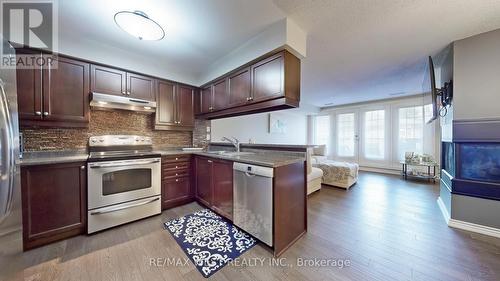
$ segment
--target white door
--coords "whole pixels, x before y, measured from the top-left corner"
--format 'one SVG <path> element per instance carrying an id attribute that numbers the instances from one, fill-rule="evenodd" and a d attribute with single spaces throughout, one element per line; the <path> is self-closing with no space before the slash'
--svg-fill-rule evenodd
<path id="1" fill-rule="evenodd" d="M 359 164 L 363 166 L 380 167 L 385 167 L 389 163 L 390 155 L 390 131 L 389 108 L 381 107 L 366 109 L 360 112 L 360 132 L 362 132 L 360 135 L 359 150 Z"/>
<path id="2" fill-rule="evenodd" d="M 339 161 L 353 162 L 358 163 L 359 153 L 359 125 L 358 127 L 359 119 L 359 115 L 358 111 L 354 110 L 353 111 L 349 111 L 337 113 L 335 117 L 335 139 L 334 154 Z"/>

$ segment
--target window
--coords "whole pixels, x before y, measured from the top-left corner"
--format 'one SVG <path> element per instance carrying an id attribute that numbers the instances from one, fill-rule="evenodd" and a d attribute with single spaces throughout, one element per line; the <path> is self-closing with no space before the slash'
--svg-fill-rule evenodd
<path id="1" fill-rule="evenodd" d="M 364 157 L 368 159 L 385 159 L 385 110 L 376 110 L 374 111 L 367 111 L 364 115 L 365 119 L 364 126 Z"/>
<path id="2" fill-rule="evenodd" d="M 337 155 L 341 157 L 355 157 L 355 117 L 354 113 L 346 113 L 337 115 Z"/>
<path id="3" fill-rule="evenodd" d="M 410 152 L 423 153 L 423 129 L 424 124 L 423 107 L 421 106 L 410 107 L 400 108 L 398 114 L 398 160 L 404 160 L 405 152 Z"/>
<path id="4" fill-rule="evenodd" d="M 328 148 L 330 140 L 330 116 L 326 115 L 324 116 L 316 116 L 315 118 L 315 122 L 314 143 L 317 145 L 326 145 L 328 151 Z"/>

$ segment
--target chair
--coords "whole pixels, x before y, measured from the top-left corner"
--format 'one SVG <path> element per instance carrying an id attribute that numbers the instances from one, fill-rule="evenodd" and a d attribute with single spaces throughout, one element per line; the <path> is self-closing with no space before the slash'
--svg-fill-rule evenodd
<path id="1" fill-rule="evenodd" d="M 308 147 L 307 152 L 307 157 L 306 161 L 307 169 L 307 193 L 308 195 L 312 193 L 321 189 L 322 178 L 323 176 L 323 172 L 322 170 L 318 168 L 312 167 L 313 157 L 312 159 L 313 149 Z"/>

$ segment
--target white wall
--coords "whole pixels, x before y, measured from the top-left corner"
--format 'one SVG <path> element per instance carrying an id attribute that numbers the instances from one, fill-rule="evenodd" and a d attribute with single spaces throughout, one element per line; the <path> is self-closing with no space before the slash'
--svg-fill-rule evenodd
<path id="1" fill-rule="evenodd" d="M 157 60 L 153 57 L 150 57 L 135 53 L 130 52 L 94 41 L 88 40 L 86 38 L 76 37 L 72 40 L 68 37 L 64 37 L 69 40 L 60 41 L 58 52 L 63 54 L 118 67 L 162 78 L 176 81 L 196 86 L 198 82 L 198 74 L 180 71 L 178 67 L 165 64 L 163 61 Z"/>
<path id="2" fill-rule="evenodd" d="M 271 112 L 284 120 L 287 124 L 287 129 L 285 134 L 273 134 L 269 133 L 269 113 L 262 113 L 243 116 L 220 119 L 211 121 L 211 141 L 218 142 L 225 136 L 238 138 L 242 142 L 247 144 L 251 138 L 255 143 L 264 144 L 291 144 L 302 145 L 307 143 L 307 113 L 294 109 Z"/>
<path id="3" fill-rule="evenodd" d="M 454 78 L 454 120 L 465 120 L 491 118 L 500 118 L 500 111 L 499 107 L 500 97 L 500 29 L 481 34 L 454 42 L 454 60 L 453 64 L 454 68 L 453 72 Z"/>
<path id="4" fill-rule="evenodd" d="M 277 49 L 285 46 L 290 51 L 298 57 L 302 58 L 306 56 L 306 49 L 307 37 L 306 33 L 299 28 L 294 22 L 287 18 L 285 18 L 273 24 L 261 33 L 251 39 L 230 53 L 214 62 L 201 76 L 198 84 L 201 85 L 210 81 L 263 55 Z"/>

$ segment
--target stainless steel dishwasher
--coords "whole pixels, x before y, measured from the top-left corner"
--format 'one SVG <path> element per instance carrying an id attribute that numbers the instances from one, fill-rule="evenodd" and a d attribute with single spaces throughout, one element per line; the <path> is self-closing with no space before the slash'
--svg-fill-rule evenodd
<path id="1" fill-rule="evenodd" d="M 233 189 L 233 220 L 234 224 L 269 246 L 273 246 L 273 239 L 272 235 L 273 223 L 273 183 L 274 169 L 266 167 L 258 166 L 235 162 L 233 165 L 234 184 Z"/>

